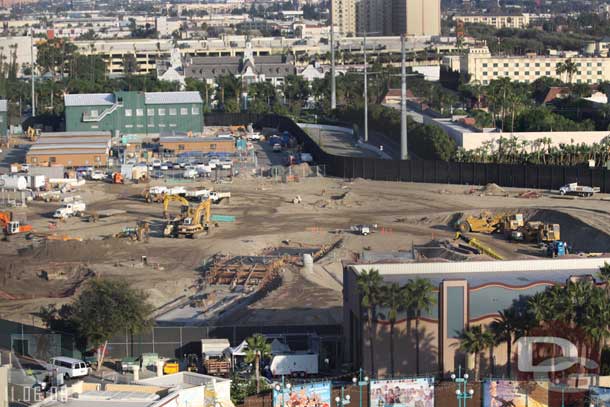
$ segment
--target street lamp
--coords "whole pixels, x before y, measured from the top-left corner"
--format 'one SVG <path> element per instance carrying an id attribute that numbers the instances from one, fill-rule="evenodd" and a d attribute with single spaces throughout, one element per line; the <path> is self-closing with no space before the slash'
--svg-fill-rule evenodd
<path id="1" fill-rule="evenodd" d="M 341 407 L 349 405 L 351 400 L 351 396 L 349 394 L 345 395 L 344 389 L 345 389 L 343 385 L 341 388 L 341 396 L 336 396 L 335 401 L 337 405 L 337 407 Z"/>
<path id="2" fill-rule="evenodd" d="M 275 385 L 275 389 L 278 393 L 281 392 L 282 398 L 282 407 L 284 407 L 285 403 L 285 392 L 287 389 L 289 393 L 292 386 L 291 383 L 286 383 L 285 380 L 284 376 L 282 374 L 281 380 L 281 384 L 279 383 Z"/>
<path id="3" fill-rule="evenodd" d="M 458 368 L 458 375 L 454 374 L 451 374 L 451 379 L 457 384 L 457 388 L 455 392 L 459 407 L 466 407 L 467 400 L 473 398 L 474 390 L 472 389 L 467 389 L 468 382 L 469 376 L 467 372 L 462 375 L 461 364 Z"/>
<path id="4" fill-rule="evenodd" d="M 561 389 L 562 398 L 561 407 L 565 407 L 565 390 L 566 386 L 565 383 L 559 381 L 561 380 L 557 379 L 556 378 L 555 383 L 558 387 L 559 385 Z"/>
<path id="5" fill-rule="evenodd" d="M 358 378 L 353 376 L 352 381 L 354 385 L 358 385 L 359 389 L 359 407 L 362 407 L 362 389 L 363 387 L 368 385 L 369 383 L 369 378 L 370 377 L 366 376 L 363 377 L 363 368 L 360 368 Z"/>

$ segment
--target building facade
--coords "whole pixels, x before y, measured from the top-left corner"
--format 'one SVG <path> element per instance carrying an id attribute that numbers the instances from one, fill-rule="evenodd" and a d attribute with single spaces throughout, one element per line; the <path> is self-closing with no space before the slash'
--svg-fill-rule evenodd
<path id="1" fill-rule="evenodd" d="M 537 55 L 517 56 L 492 56 L 487 47 L 470 48 L 468 52 L 460 58 L 460 71 L 469 74 L 472 82 L 477 81 L 485 86 L 493 80 L 506 77 L 513 81 L 530 83 L 540 78 L 546 77 L 555 78 L 567 82 L 571 79 L 572 83 L 594 84 L 610 80 L 610 58 L 582 56 L 552 55 L 544 56 Z M 557 74 L 557 66 L 569 59 L 576 64 L 578 71 L 570 78 L 565 74 Z"/>
<path id="2" fill-rule="evenodd" d="M 404 34 L 408 36 L 439 36 L 441 33 L 441 13 L 440 0 L 392 0 L 392 31 L 394 35 L 399 35 Z"/>
<path id="3" fill-rule="evenodd" d="M 523 29 L 529 27 L 530 23 L 530 18 L 529 14 L 523 14 L 519 15 L 491 15 L 493 16 L 485 15 L 470 15 L 454 16 L 453 21 L 461 21 L 466 24 L 482 24 L 492 26 L 498 29 L 505 28 Z"/>
<path id="4" fill-rule="evenodd" d="M 160 149 L 168 153 L 180 154 L 186 152 L 220 153 L 233 153 L 236 151 L 235 140 L 231 138 L 205 137 L 189 137 L 176 135 L 176 136 L 169 135 L 171 136 L 160 136 Z"/>
<path id="5" fill-rule="evenodd" d="M 344 36 L 353 36 L 357 35 L 357 25 L 356 12 L 357 14 L 356 0 L 331 0 L 331 18 L 332 24 L 338 32 L 340 34 Z"/>
<path id="6" fill-rule="evenodd" d="M 166 132 L 189 132 L 193 134 L 200 134 L 203 130 L 203 102 L 199 92 L 117 92 L 104 94 L 80 94 L 64 96 L 66 131 L 93 131 L 104 130 L 124 134 L 141 134 L 154 135 Z"/>
<path id="7" fill-rule="evenodd" d="M 513 261 L 467 261 L 459 262 L 368 264 L 348 265 L 344 267 L 343 288 L 345 351 L 347 359 L 355 367 L 361 366 L 366 371 L 370 371 L 370 348 L 366 311 L 361 305 L 357 277 L 363 270 L 377 269 L 385 283 L 397 283 L 402 286 L 410 279 L 421 278 L 428 279 L 435 289 L 430 293 L 435 303 L 428 311 L 423 312 L 419 322 L 419 349 L 417 349 L 415 333 L 416 325 L 415 318 L 401 311 L 394 326 L 394 342 L 401 344 L 394 347 L 395 375 L 400 376 L 414 375 L 417 371 L 415 354 L 419 352 L 419 371 L 420 375 L 447 376 L 461 367 L 472 367 L 472 359 L 458 349 L 460 335 L 466 327 L 481 326 L 486 329 L 502 311 L 555 284 L 565 284 L 568 280 L 592 278 L 608 258 L 572 259 L 519 260 Z M 378 307 L 373 329 L 375 377 L 387 377 L 390 372 L 390 322 L 382 316 L 388 313 L 383 307 Z M 507 349 L 505 342 L 495 346 L 493 351 L 494 359 L 489 361 L 489 354 L 481 355 L 479 364 L 481 377 L 496 375 L 510 376 L 506 370 Z M 515 362 L 512 367 L 513 375 L 517 367 Z M 511 354 L 516 355 L 517 349 L 513 348 Z"/>

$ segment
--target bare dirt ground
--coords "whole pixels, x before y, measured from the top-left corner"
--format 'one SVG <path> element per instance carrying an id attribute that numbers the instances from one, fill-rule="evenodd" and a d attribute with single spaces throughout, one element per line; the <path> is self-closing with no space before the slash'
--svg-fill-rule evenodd
<path id="1" fill-rule="evenodd" d="M 527 218 L 561 224 L 563 239 L 581 252 L 610 252 L 610 198 L 602 194 L 586 199 L 561 199 L 547 190 L 540 199 L 524 199 L 515 197 L 521 190 L 506 190 L 507 196 L 486 196 L 478 192 L 468 193 L 473 187 L 430 184 L 417 184 L 322 178 L 309 178 L 297 183 L 277 184 L 258 178 L 236 178 L 232 184 L 212 185 L 206 182 L 198 184 L 233 193 L 230 202 L 212 206 L 214 214 L 235 215 L 236 223 L 222 223 L 203 239 L 171 239 L 160 237 L 163 224 L 161 204 L 147 204 L 140 197 L 145 185 L 115 185 L 91 181 L 77 193 L 85 199 L 90 210 L 121 209 L 128 213 L 90 223 L 80 218 L 72 218 L 58 225 L 56 233 L 86 239 L 82 242 L 53 242 L 32 247 L 32 242 L 20 236 L 0 244 L 0 318 L 39 323 L 34 315 L 42 305 L 64 303 L 70 300 L 86 280 L 95 276 L 121 277 L 147 292 L 155 306 L 159 307 L 180 297 L 196 294 L 203 262 L 213 254 L 256 255 L 266 248 L 285 245 L 286 241 L 322 246 L 343 239 L 342 246 L 321 259 L 310 273 L 290 267 L 282 277 L 282 284 L 263 298 L 232 314 L 233 323 L 254 324 L 272 320 L 280 324 L 309 324 L 338 322 L 341 317 L 341 262 L 355 259 L 364 249 L 385 252 L 411 249 L 413 244 L 423 244 L 435 239 L 452 239 L 455 234 L 452 224 L 462 213 L 477 213 L 482 209 L 525 212 Z M 500 236 L 476 235 L 508 259 L 542 257 L 542 251 L 534 245 L 510 243 Z M 37 231 L 48 231 L 52 212 L 59 204 L 32 202 L 28 208 L 14 210 L 18 219 L 27 219 Z M 103 238 L 121 231 L 124 226 L 134 226 L 137 220 L 149 220 L 152 224 L 152 236 L 148 244 Z M 378 224 L 376 232 L 368 236 L 356 235 L 347 231 L 354 224 Z M 304 200 L 301 204 L 293 204 L 292 200 L 297 194 Z M 143 265 L 142 256 L 147 256 L 148 263 Z"/>

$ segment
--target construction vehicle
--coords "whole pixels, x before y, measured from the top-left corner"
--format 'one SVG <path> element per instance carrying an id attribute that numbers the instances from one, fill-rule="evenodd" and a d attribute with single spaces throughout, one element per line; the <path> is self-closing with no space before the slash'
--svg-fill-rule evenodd
<path id="1" fill-rule="evenodd" d="M 188 201 L 183 197 L 179 195 L 165 195 L 163 202 L 163 216 L 167 221 L 163 233 L 163 237 L 179 237 L 178 229 L 183 220 L 191 215 L 191 209 Z M 181 211 L 179 215 L 170 218 L 169 209 L 169 205 L 172 201 L 176 201 L 181 203 Z"/>
<path id="2" fill-rule="evenodd" d="M 504 260 L 504 257 L 499 254 L 489 246 L 483 243 L 475 238 L 471 238 L 465 235 L 458 231 L 455 236 L 454 240 L 462 239 L 462 240 L 472 247 L 478 249 L 482 252 L 495 259 L 500 260 Z"/>
<path id="3" fill-rule="evenodd" d="M 544 242 L 546 243 L 560 240 L 560 224 L 548 224 L 538 221 L 529 221 L 522 227 L 512 232 L 510 236 L 512 240 L 539 243 Z"/>
<path id="4" fill-rule="evenodd" d="M 13 220 L 13 213 L 9 211 L 5 212 L 0 212 L 0 225 L 5 236 L 13 235 L 23 233 L 32 232 L 33 229 L 31 225 L 27 224 L 23 224 L 19 221 Z"/>
<path id="5" fill-rule="evenodd" d="M 490 234 L 499 231 L 502 222 L 506 215 L 504 214 L 493 214 L 488 211 L 483 211 L 478 217 L 470 215 L 456 223 L 456 229 L 461 233 L 473 232 Z"/>
<path id="6" fill-rule="evenodd" d="M 576 195 L 582 197 L 590 197 L 594 195 L 594 193 L 600 193 L 600 188 L 598 187 L 580 186 L 576 183 L 569 183 L 569 184 L 562 186 L 559 190 L 560 195 Z"/>
<path id="7" fill-rule="evenodd" d="M 186 356 L 185 354 L 186 371 L 191 372 L 198 373 L 199 371 L 199 360 L 196 354 L 187 354 Z"/>
<path id="8" fill-rule="evenodd" d="M 517 214 L 507 215 L 503 217 L 501 227 L 502 231 L 507 235 L 514 231 L 516 231 L 524 226 L 524 216 L 520 213 L 515 213 Z"/>
<path id="9" fill-rule="evenodd" d="M 67 203 L 63 207 L 58 209 L 54 212 L 53 217 L 56 218 L 65 219 L 72 216 L 78 216 L 85 211 L 86 207 L 85 203 L 81 201 L 75 201 L 77 202 Z"/>
<path id="10" fill-rule="evenodd" d="M 372 231 L 372 230 L 377 228 L 377 227 L 376 223 L 372 225 L 354 225 L 350 227 L 350 231 L 354 233 L 355 234 L 366 236 L 373 232 Z"/>
<path id="11" fill-rule="evenodd" d="M 167 375 L 172 374 L 179 373 L 180 369 L 179 363 L 178 361 L 174 359 L 169 359 L 171 360 L 166 361 L 163 367 L 163 374 Z"/>
<path id="12" fill-rule="evenodd" d="M 40 136 L 40 129 L 37 129 L 32 127 L 28 127 L 26 134 L 28 139 L 29 140 L 33 142 L 37 141 Z"/>
<path id="13" fill-rule="evenodd" d="M 115 238 L 127 238 L 133 241 L 149 241 L 150 226 L 149 222 L 145 221 L 138 221 L 135 227 L 126 227 L 120 232 L 114 235 Z"/>
<path id="14" fill-rule="evenodd" d="M 200 203 L 192 215 L 184 217 L 182 221 L 178 226 L 178 237 L 184 237 L 195 238 L 199 237 L 202 232 L 209 230 L 211 211 L 211 199 L 208 199 Z"/>

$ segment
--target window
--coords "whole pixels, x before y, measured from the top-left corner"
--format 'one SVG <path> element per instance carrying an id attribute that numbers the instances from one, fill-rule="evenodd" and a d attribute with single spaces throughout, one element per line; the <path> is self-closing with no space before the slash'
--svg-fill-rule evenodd
<path id="1" fill-rule="evenodd" d="M 514 65 L 515 67 L 519 67 L 519 63 L 515 63 Z"/>
<path id="2" fill-rule="evenodd" d="M 210 144 L 210 150 L 216 150 L 216 144 Z"/>
<path id="3" fill-rule="evenodd" d="M 136 126 L 139 128 L 143 128 L 145 126 L 142 124 L 137 124 Z"/>
<path id="4" fill-rule="evenodd" d="M 486 72 L 485 70 L 482 74 L 483 76 L 487 76 L 488 74 L 487 70 Z"/>
<path id="5" fill-rule="evenodd" d="M 176 116 L 177 114 L 177 109 L 175 108 L 170 108 L 169 111 L 169 115 L 172 116 Z"/>
<path id="6" fill-rule="evenodd" d="M 535 71 L 535 75 L 538 76 L 540 75 L 540 71 Z"/>
<path id="7" fill-rule="evenodd" d="M 136 116 L 140 117 L 144 116 L 144 109 L 140 108 L 139 108 L 137 109 L 136 110 Z"/>
<path id="8" fill-rule="evenodd" d="M 597 71 L 597 75 L 602 75 L 602 71 Z"/>
<path id="9" fill-rule="evenodd" d="M 188 108 L 180 108 L 180 115 L 184 116 L 187 115 L 188 115 Z"/>
<path id="10" fill-rule="evenodd" d="M 530 72 L 529 71 L 525 71 L 524 74 L 525 76 L 529 76 Z"/>
<path id="11" fill-rule="evenodd" d="M 134 126 L 131 124 L 126 124 L 125 127 L 127 128 L 131 128 Z"/>
<path id="12" fill-rule="evenodd" d="M 493 63 L 493 67 L 498 67 L 498 64 L 497 63 Z"/>
<path id="13" fill-rule="evenodd" d="M 503 65 L 504 67 L 508 67 L 510 65 L 508 63 L 504 63 Z"/>
<path id="14" fill-rule="evenodd" d="M 548 76 L 552 75 L 551 74 L 551 72 L 550 71 L 546 71 L 545 75 Z"/>
<path id="15" fill-rule="evenodd" d="M 147 111 L 147 115 L 150 116 L 154 116 L 155 114 L 155 109 L 153 108 L 148 108 Z"/>
<path id="16" fill-rule="evenodd" d="M 158 111 L 158 115 L 161 116 L 165 116 L 166 110 L 163 108 L 159 108 Z"/>
<path id="17" fill-rule="evenodd" d="M 597 64 L 598 67 L 601 67 L 602 65 L 601 61 L 600 63 L 599 61 Z"/>
<path id="18" fill-rule="evenodd" d="M 519 71 L 515 71 L 514 74 L 515 76 L 519 76 L 520 72 Z"/>
<path id="19" fill-rule="evenodd" d="M 93 117 L 97 117 L 99 114 L 98 110 L 91 110 L 90 112 L 90 116 Z"/>
<path id="20" fill-rule="evenodd" d="M 540 67 L 540 63 L 535 63 L 535 67 Z"/>
<path id="21" fill-rule="evenodd" d="M 165 127 L 165 124 L 164 123 L 160 123 L 159 122 L 158 127 L 163 128 Z"/>
<path id="22" fill-rule="evenodd" d="M 198 107 L 192 107 L 191 112 L 192 115 L 197 115 L 199 114 L 199 110 Z"/>
<path id="23" fill-rule="evenodd" d="M 591 62 L 587 62 L 587 67 L 591 67 L 592 65 L 592 63 Z"/>
<path id="24" fill-rule="evenodd" d="M 546 67 L 550 67 L 550 63 L 548 61 L 545 65 Z"/>
<path id="25" fill-rule="evenodd" d="M 91 128 L 93 129 L 97 129 L 100 127 L 97 125 L 92 125 Z"/>
<path id="26" fill-rule="evenodd" d="M 497 76 L 498 74 L 498 72 L 493 72 L 493 76 Z"/>
<path id="27" fill-rule="evenodd" d="M 56 157 L 49 157 L 49 162 L 52 163 L 56 163 Z"/>
<path id="28" fill-rule="evenodd" d="M 37 161 L 37 157 L 32 157 L 32 163 L 37 163 L 38 159 Z"/>
<path id="29" fill-rule="evenodd" d="M 587 75 L 591 75 L 592 73 L 592 71 L 587 71 Z"/>
<path id="30" fill-rule="evenodd" d="M 169 126 L 171 127 L 175 127 L 178 126 L 174 123 L 170 123 Z"/>
<path id="31" fill-rule="evenodd" d="M 530 64 L 529 63 L 525 63 L 525 67 L 530 67 Z"/>
<path id="32" fill-rule="evenodd" d="M 148 127 L 151 128 L 155 127 L 154 126 L 154 123 L 148 123 Z"/>
<path id="33" fill-rule="evenodd" d="M 487 63 L 483 63 L 482 66 L 483 67 L 485 68 L 489 66 L 488 65 Z"/>
<path id="34" fill-rule="evenodd" d="M 131 117 L 132 115 L 132 109 L 125 109 L 125 116 L 127 117 Z"/>
<path id="35" fill-rule="evenodd" d="M 185 145 L 183 144 L 179 144 L 178 146 L 178 150 L 185 150 Z"/>

